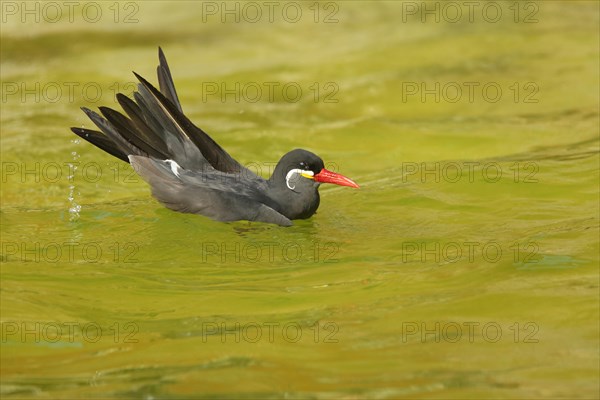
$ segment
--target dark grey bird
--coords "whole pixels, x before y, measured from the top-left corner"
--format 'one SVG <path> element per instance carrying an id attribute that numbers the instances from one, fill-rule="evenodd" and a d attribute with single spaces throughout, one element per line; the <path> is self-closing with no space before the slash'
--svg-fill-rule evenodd
<path id="1" fill-rule="evenodd" d="M 320 202 L 318 188 L 322 182 L 358 188 L 357 184 L 347 177 L 325 169 L 322 159 L 308 151 L 300 149 L 293 150 L 283 156 L 269 179 L 265 180 L 235 160 L 205 132 L 193 124 L 183 113 L 164 53 L 159 46 L 159 64 L 157 71 L 160 91 L 134 72 L 139 82 L 138 91 L 133 93 L 133 100 L 121 93 L 117 94 L 117 99 L 127 116 L 107 107 L 98 107 L 102 115 L 86 108 L 81 108 L 101 131 L 74 127 L 70 128 L 74 133 L 101 149 L 122 160 L 130 163 L 136 172 L 151 186 L 153 196 L 168 208 L 176 211 L 203 215 L 219 221 L 249 220 L 291 226 L 291 220 L 310 218 L 316 211 Z"/>

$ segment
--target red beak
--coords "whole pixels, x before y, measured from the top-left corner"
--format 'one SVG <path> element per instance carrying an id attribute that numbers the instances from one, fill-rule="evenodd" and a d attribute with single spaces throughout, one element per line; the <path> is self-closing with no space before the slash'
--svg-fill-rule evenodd
<path id="1" fill-rule="evenodd" d="M 321 183 L 330 183 L 343 186 L 347 186 L 355 188 L 359 188 L 359 185 L 350 179 L 342 175 L 328 170 L 323 168 L 318 174 L 314 175 L 314 180 Z"/>

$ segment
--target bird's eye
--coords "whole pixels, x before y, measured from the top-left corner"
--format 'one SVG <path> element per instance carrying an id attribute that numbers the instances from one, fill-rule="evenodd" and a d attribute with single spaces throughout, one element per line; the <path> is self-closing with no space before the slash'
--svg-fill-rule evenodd
<path id="1" fill-rule="evenodd" d="M 300 167 L 305 170 L 309 170 L 311 168 L 304 162 L 300 162 Z"/>

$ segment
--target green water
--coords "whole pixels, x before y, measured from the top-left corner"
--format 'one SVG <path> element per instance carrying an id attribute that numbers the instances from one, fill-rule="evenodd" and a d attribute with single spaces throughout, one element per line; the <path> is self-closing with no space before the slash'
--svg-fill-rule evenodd
<path id="1" fill-rule="evenodd" d="M 2 233 L 1 300 L 1 394 L 3 398 L 135 397 L 140 398 L 597 398 L 599 394 L 599 176 L 599 6 L 596 1 L 474 2 L 472 14 L 465 2 L 437 3 L 407 2 L 198 3 L 153 1 L 77 3 L 71 15 L 66 4 L 26 3 L 33 14 L 24 13 L 22 2 L 2 2 L 1 79 Z M 128 166 L 75 137 L 67 127 L 91 125 L 78 107 L 115 106 L 115 90 L 131 93 L 132 69 L 154 82 L 158 45 L 165 49 L 185 113 L 241 162 L 266 176 L 282 154 L 298 146 L 314 151 L 331 167 L 360 183 L 361 189 L 322 187 L 318 214 L 289 228 L 246 222 L 222 224 L 200 216 L 178 214 L 162 208 Z"/>

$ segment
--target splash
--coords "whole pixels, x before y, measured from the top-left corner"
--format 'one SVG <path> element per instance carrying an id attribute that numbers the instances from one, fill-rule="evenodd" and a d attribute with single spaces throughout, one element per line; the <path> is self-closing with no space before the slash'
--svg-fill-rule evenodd
<path id="1" fill-rule="evenodd" d="M 68 177 L 70 183 L 69 186 L 69 193 L 68 197 L 69 205 L 69 221 L 73 222 L 79 220 L 79 213 L 81 210 L 81 205 L 78 204 L 75 199 L 75 195 L 79 196 L 81 194 L 76 190 L 76 186 L 74 182 L 74 179 L 77 168 L 78 160 L 80 157 L 76 150 L 71 152 L 72 158 L 72 162 L 68 163 L 70 173 Z M 70 142 L 76 145 L 80 144 L 80 139 L 74 139 Z"/>

